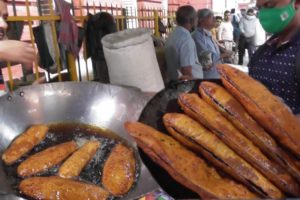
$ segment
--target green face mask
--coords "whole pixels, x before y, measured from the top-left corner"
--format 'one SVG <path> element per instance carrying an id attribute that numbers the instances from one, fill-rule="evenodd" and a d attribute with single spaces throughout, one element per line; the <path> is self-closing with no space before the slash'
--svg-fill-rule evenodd
<path id="1" fill-rule="evenodd" d="M 262 26 L 266 32 L 271 33 L 279 33 L 281 32 L 287 27 L 294 17 L 296 13 L 296 11 L 294 8 L 294 0 L 292 0 L 291 3 L 286 6 L 277 8 L 264 8 L 260 9 L 258 16 L 259 19 Z"/>

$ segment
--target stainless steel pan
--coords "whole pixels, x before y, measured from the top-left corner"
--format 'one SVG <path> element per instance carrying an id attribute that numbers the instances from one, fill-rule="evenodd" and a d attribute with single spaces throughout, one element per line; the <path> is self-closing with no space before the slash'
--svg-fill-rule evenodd
<path id="1" fill-rule="evenodd" d="M 61 83 L 56 83 L 24 87 L 10 94 L 8 94 L 0 98 L 0 155 L 17 135 L 21 133 L 32 124 L 43 123 L 68 122 L 79 122 L 87 124 L 94 125 L 110 129 L 124 139 L 135 148 L 137 148 L 134 142 L 126 133 L 123 127 L 124 121 L 131 120 L 137 120 L 148 99 L 140 90 L 129 87 L 123 87 L 111 85 L 89 82 L 84 83 L 66 82 Z M 122 199 L 133 199 L 160 188 L 138 156 L 140 164 L 140 176 L 134 189 Z M 23 199 L 15 194 L 11 187 L 11 182 L 10 177 L 7 177 L 3 170 L 3 162 L 0 162 L 0 196 L 2 193 L 2 198 L 13 199 Z"/>

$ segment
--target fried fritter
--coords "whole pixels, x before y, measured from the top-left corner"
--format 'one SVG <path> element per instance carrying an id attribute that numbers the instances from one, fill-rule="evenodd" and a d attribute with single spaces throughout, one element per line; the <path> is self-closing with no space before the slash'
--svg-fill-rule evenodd
<path id="1" fill-rule="evenodd" d="M 137 143 L 149 157 L 163 168 L 177 181 L 188 188 L 199 194 L 201 198 L 208 199 L 253 199 L 258 198 L 255 194 L 251 193 L 245 186 L 238 184 L 230 179 L 222 178 L 212 167 L 208 167 L 207 164 L 193 153 L 189 151 L 171 137 L 164 134 L 148 126 L 138 122 L 125 122 L 125 128 L 130 135 L 135 139 Z"/>
<path id="2" fill-rule="evenodd" d="M 31 150 L 45 138 L 48 130 L 49 128 L 45 125 L 33 125 L 27 130 L 15 139 L 10 145 L 4 152 L 2 156 L 2 160 L 6 163 L 4 164 L 10 165 L 17 161 L 20 158 Z"/>
<path id="3" fill-rule="evenodd" d="M 184 112 L 207 128 L 213 132 L 220 139 L 228 146 L 237 153 L 237 154 L 262 173 L 264 174 L 271 173 L 275 174 L 277 171 L 275 167 L 275 163 L 271 162 L 253 143 L 242 134 L 224 117 L 217 110 L 207 103 L 196 94 L 190 94 L 184 93 L 179 96 L 178 101 L 179 104 L 184 111 Z M 270 198 L 283 198 L 282 194 L 279 189 L 274 186 L 266 185 L 267 186 L 264 191 Z"/>
<path id="4" fill-rule="evenodd" d="M 204 81 L 200 83 L 199 90 L 201 96 L 205 101 L 213 106 L 238 128 L 242 133 L 256 145 L 268 156 L 274 160 L 290 173 L 290 175 L 296 178 L 300 183 L 300 170 L 297 166 L 295 158 L 289 154 L 285 152 L 269 134 L 250 116 L 242 105 L 227 91 L 221 86 L 211 82 Z M 289 187 L 293 184 L 283 183 L 281 187 Z M 277 176 L 281 175 L 285 178 L 284 173 L 276 172 Z M 290 193 L 285 189 L 283 190 Z"/>
<path id="5" fill-rule="evenodd" d="M 118 144 L 118 145 L 114 147 L 111 153 L 106 161 L 104 165 L 102 177 L 102 183 L 105 189 L 106 189 L 111 193 L 116 196 L 121 196 L 125 194 L 129 191 L 133 184 L 135 180 L 136 176 L 136 162 L 133 150 L 127 147 L 122 144 Z"/>
<path id="6" fill-rule="evenodd" d="M 55 200 L 59 199 L 60 200 L 74 200 L 78 199 L 83 200 L 106 200 L 109 196 L 110 193 L 98 186 L 77 181 L 53 176 L 54 177 L 34 177 L 26 179 L 21 182 L 19 186 L 20 191 L 27 196 L 36 199 Z"/>
<path id="7" fill-rule="evenodd" d="M 259 194 L 265 197 L 268 197 L 260 191 L 272 191 L 278 187 L 287 193 L 294 196 L 299 196 L 300 188 L 298 184 L 291 176 L 281 169 L 275 169 L 279 174 L 268 173 L 269 177 L 258 171 L 218 138 L 217 136 L 197 122 L 184 114 L 170 113 L 164 115 L 163 119 L 165 126 L 170 134 L 176 137 L 178 134 L 185 138 L 180 140 L 186 140 L 187 142 L 191 142 L 200 148 L 195 150 L 200 153 L 208 160 L 216 166 L 254 190 Z"/>
<path id="8" fill-rule="evenodd" d="M 58 164 L 68 157 L 68 156 L 76 150 L 77 146 L 75 142 L 74 141 L 70 141 L 70 142 L 63 143 L 55 146 L 50 147 L 44 150 L 33 155 L 28 158 L 18 166 L 17 171 L 18 175 L 22 177 L 25 177 L 34 175 L 38 173 L 43 172 L 49 169 L 55 165 Z"/>
<path id="9" fill-rule="evenodd" d="M 78 176 L 82 170 L 93 157 L 100 146 L 100 142 L 98 141 L 90 141 L 85 144 L 79 149 L 75 152 L 64 162 L 60 168 L 58 173 L 60 177 L 67 178 L 72 178 Z"/>
<path id="10" fill-rule="evenodd" d="M 227 89 L 246 109 L 253 118 L 275 138 L 280 143 L 300 158 L 300 121 L 296 117 L 279 98 L 274 95 L 262 84 L 256 80 L 244 73 L 227 65 L 218 65 L 218 71 L 220 72 L 221 78 L 223 84 Z"/>

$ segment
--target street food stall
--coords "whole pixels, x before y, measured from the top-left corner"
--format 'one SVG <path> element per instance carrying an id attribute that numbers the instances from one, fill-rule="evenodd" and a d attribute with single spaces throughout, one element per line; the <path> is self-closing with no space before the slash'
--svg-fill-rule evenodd
<path id="1" fill-rule="evenodd" d="M 82 41 L 83 50 L 73 45 L 69 46 L 62 51 L 63 46 L 59 46 L 57 27 L 56 21 L 63 20 L 53 12 L 50 0 L 50 16 L 31 16 L 27 9 L 27 18 L 32 45 L 36 50 L 32 24 L 34 20 L 48 21 L 48 29 L 52 36 L 53 50 L 53 61 L 59 82 L 49 79 L 49 83 L 20 87 L 15 87 L 11 69 L 11 63 L 7 63 L 9 79 L 9 89 L 0 99 L 0 199 L 120 199 L 124 200 L 135 199 L 255 199 L 266 198 L 271 199 L 300 198 L 300 122 L 280 99 L 275 96 L 260 83 L 241 70 L 225 64 L 217 65 L 221 79 L 179 81 L 164 85 L 155 55 L 151 33 L 158 34 L 159 11 L 152 11 L 153 16 L 139 17 L 141 24 L 150 24 L 154 32 L 144 29 L 129 30 L 105 36 L 103 45 L 111 80 L 110 84 L 89 81 L 87 54 L 85 47 L 86 43 Z M 119 30 L 124 28 L 128 18 L 131 23 L 134 16 L 118 16 L 117 25 Z M 80 16 L 73 16 L 72 23 L 84 25 L 83 6 L 79 5 Z M 62 72 L 65 63 L 68 79 L 74 82 L 63 82 Z M 36 74 L 35 79 L 39 81 L 38 59 L 33 64 Z M 87 69 L 85 76 L 87 81 L 83 81 L 80 63 Z M 8 20 L 23 21 L 23 17 L 13 16 Z M 147 52 L 150 57 L 146 57 L 141 52 Z M 139 45 L 147 46 L 145 51 Z M 93 5 L 94 15 L 97 8 Z M 60 24 L 60 31 L 65 26 Z"/>
<path id="2" fill-rule="evenodd" d="M 164 198 L 170 199 L 195 198 L 220 198 L 241 199 L 299 197 L 300 193 L 299 179 L 300 173 L 297 157 L 299 153 L 298 141 L 300 124 L 298 120 L 277 97 L 273 96 L 264 86 L 241 71 L 226 65 L 217 67 L 222 76 L 221 80 L 200 80 L 181 82 L 171 85 L 151 98 L 137 88 L 95 83 L 55 83 L 24 87 L 0 98 L 1 128 L 0 148 L 2 161 L 0 166 L 1 186 L 0 194 L 9 199 L 31 198 L 36 199 L 60 198 L 99 199 L 117 198 L 126 199 L 146 198 L 158 191 L 165 191 Z"/>

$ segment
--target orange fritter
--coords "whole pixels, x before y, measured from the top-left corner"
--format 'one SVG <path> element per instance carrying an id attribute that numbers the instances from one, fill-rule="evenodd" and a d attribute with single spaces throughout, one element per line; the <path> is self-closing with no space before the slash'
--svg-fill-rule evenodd
<path id="1" fill-rule="evenodd" d="M 93 157 L 100 146 L 100 142 L 98 141 L 90 141 L 85 144 L 78 150 L 71 155 L 62 165 L 60 168 L 58 173 L 60 177 L 67 178 L 72 178 L 78 176 L 82 170 Z"/>
<path id="2" fill-rule="evenodd" d="M 2 160 L 6 163 L 4 164 L 10 165 L 12 164 L 20 158 L 31 150 L 45 138 L 48 130 L 48 127 L 44 125 L 33 125 L 27 130 L 15 139 L 10 145 L 6 151 L 5 150 L 2 156 Z"/>
<path id="3" fill-rule="evenodd" d="M 75 142 L 74 141 L 70 141 L 70 142 L 63 143 L 46 149 L 33 155 L 28 158 L 18 166 L 17 171 L 18 175 L 22 177 L 25 177 L 34 175 L 38 173 L 43 172 L 49 169 L 55 165 L 58 164 L 65 159 L 72 153 L 76 150 L 77 146 Z"/>
<path id="4" fill-rule="evenodd" d="M 259 198 L 244 186 L 229 179 L 223 178 L 218 174 L 214 168 L 208 166 L 205 161 L 198 157 L 193 153 L 185 148 L 171 137 L 160 132 L 144 124 L 136 122 L 128 122 L 124 124 L 127 132 L 135 139 L 137 143 L 149 157 L 163 168 L 178 182 L 197 193 L 204 199 L 254 199 Z"/>
<path id="5" fill-rule="evenodd" d="M 98 186 L 68 179 L 64 179 L 59 177 L 52 176 L 54 177 L 34 177 L 26 179 L 21 182 L 19 186 L 20 191 L 27 196 L 36 199 L 58 200 L 56 199 L 64 200 L 104 200 L 109 197 L 109 193 L 105 190 Z"/>
<path id="6" fill-rule="evenodd" d="M 122 144 L 118 144 L 112 151 L 105 163 L 104 166 L 102 178 L 102 183 L 105 189 L 106 189 L 111 193 L 116 196 L 120 196 L 125 194 L 129 191 L 133 184 L 135 180 L 136 174 L 136 162 L 133 150 L 128 148 Z"/>

